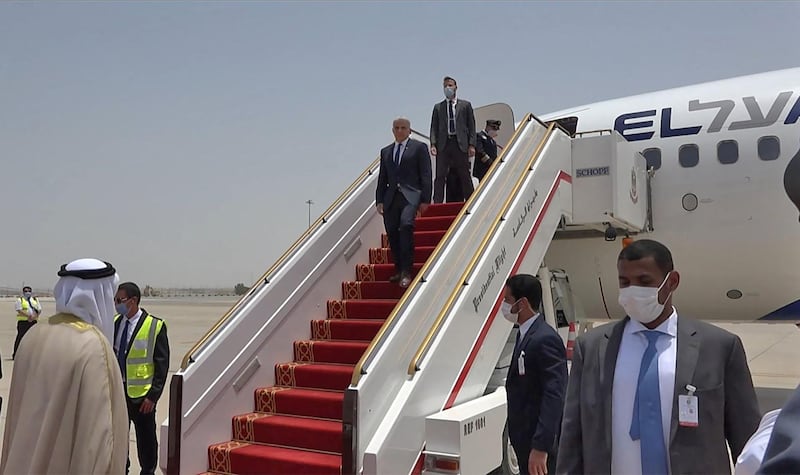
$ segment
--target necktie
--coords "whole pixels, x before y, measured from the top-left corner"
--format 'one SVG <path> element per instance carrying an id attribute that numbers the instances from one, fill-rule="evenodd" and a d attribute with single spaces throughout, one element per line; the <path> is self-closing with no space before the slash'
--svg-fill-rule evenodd
<path id="1" fill-rule="evenodd" d="M 127 318 L 123 317 L 125 321 L 121 331 L 119 347 L 117 353 L 117 357 L 119 365 L 121 370 L 123 381 L 127 380 L 126 379 L 126 352 L 128 344 L 128 328 L 129 323 Z"/>
<path id="2" fill-rule="evenodd" d="M 448 110 L 448 135 L 455 135 L 456 133 L 453 101 L 448 101 L 449 105 Z"/>
<path id="3" fill-rule="evenodd" d="M 643 474 L 668 474 L 668 468 L 666 446 L 663 433 L 658 368 L 658 359 L 656 355 L 656 343 L 661 333 L 657 331 L 643 331 L 649 343 L 643 355 L 639 374 L 630 434 L 632 440 L 640 440 L 641 461 Z"/>
<path id="4" fill-rule="evenodd" d="M 519 329 L 516 336 L 515 346 L 514 349 L 515 353 L 516 351 L 519 347 L 521 337 Z"/>
<path id="5" fill-rule="evenodd" d="M 394 156 L 394 163 L 397 167 L 398 166 L 400 162 L 400 158 L 402 146 L 402 144 L 397 144 Z"/>

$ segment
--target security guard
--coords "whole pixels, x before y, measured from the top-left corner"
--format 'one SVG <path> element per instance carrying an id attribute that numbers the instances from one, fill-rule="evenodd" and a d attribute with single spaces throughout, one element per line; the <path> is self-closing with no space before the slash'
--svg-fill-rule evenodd
<path id="1" fill-rule="evenodd" d="M 473 176 L 479 180 L 482 180 L 492 163 L 497 157 L 497 145 L 494 139 L 498 134 L 501 124 L 500 120 L 491 119 L 486 121 L 485 129 L 481 131 L 477 134 L 476 151 L 473 168 Z"/>
<path id="2" fill-rule="evenodd" d="M 26 332 L 36 324 L 42 308 L 37 298 L 32 295 L 32 289 L 29 285 L 22 288 L 23 295 L 17 298 L 15 306 L 17 318 L 17 334 L 13 349 L 12 359 L 14 358 L 19 345 Z"/>
<path id="3" fill-rule="evenodd" d="M 119 285 L 114 301 L 117 314 L 115 318 L 114 348 L 121 371 L 126 392 L 129 420 L 133 422 L 136 434 L 138 457 L 142 475 L 154 475 L 157 465 L 158 445 L 156 437 L 156 429 L 155 408 L 166 382 L 169 365 L 170 352 L 165 322 L 139 307 L 141 296 L 140 288 L 134 283 L 128 282 Z M 125 473 L 131 462 L 129 458 Z"/>

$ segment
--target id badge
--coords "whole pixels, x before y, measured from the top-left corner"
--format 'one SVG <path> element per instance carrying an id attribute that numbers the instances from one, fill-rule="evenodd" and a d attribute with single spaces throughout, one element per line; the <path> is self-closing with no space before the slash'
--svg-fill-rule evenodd
<path id="1" fill-rule="evenodd" d="M 685 427 L 697 427 L 699 424 L 698 398 L 694 394 L 695 387 L 686 387 L 690 390 L 688 395 L 679 395 L 678 399 L 679 411 L 679 425 Z"/>
<path id="2" fill-rule="evenodd" d="M 518 359 L 518 373 L 521 377 L 525 375 L 525 360 L 524 362 L 525 353 L 526 352 L 522 351 Z"/>

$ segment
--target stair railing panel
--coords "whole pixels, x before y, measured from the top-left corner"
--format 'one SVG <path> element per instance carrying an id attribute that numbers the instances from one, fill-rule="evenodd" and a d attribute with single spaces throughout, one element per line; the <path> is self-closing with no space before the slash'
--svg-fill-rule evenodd
<path id="1" fill-rule="evenodd" d="M 253 392 L 256 387 L 274 384 L 274 363 L 292 360 L 292 340 L 308 339 L 311 319 L 325 319 L 327 315 L 326 299 L 341 299 L 341 281 L 354 280 L 356 263 L 369 261 L 369 247 L 378 247 L 383 226 L 382 220 L 375 210 L 374 197 L 377 175 L 377 160 L 345 192 L 220 321 L 185 357 L 186 367 L 177 372 L 182 379 L 182 394 L 171 395 L 170 416 L 166 423 L 180 419 L 180 423 L 167 428 L 168 441 L 180 444 L 180 456 L 176 455 L 176 447 L 167 447 L 173 467 L 166 467 L 170 473 L 177 473 L 173 466 L 179 461 L 180 473 L 198 473 L 206 470 L 206 455 L 209 445 L 230 439 L 230 419 L 232 415 L 253 411 Z"/>
<path id="2" fill-rule="evenodd" d="M 353 434 L 358 440 L 345 440 L 345 447 L 357 447 L 355 454 L 363 454 L 367 443 L 374 433 L 403 382 L 397 374 L 404 374 L 409 360 L 429 329 L 451 289 L 459 285 L 458 278 L 505 200 L 514 183 L 527 167 L 527 158 L 532 155 L 549 133 L 547 126 L 529 116 L 518 128 L 519 135 L 492 166 L 497 167 L 470 199 L 412 285 L 419 288 L 415 296 L 402 299 L 379 334 L 360 361 L 348 392 L 357 393 L 357 397 L 346 395 L 346 403 L 358 405 L 358 417 L 354 420 L 345 420 L 345 432 Z M 345 466 L 342 473 L 354 473 L 359 468 Z M 353 413 L 346 404 L 344 413 L 346 418 Z"/>

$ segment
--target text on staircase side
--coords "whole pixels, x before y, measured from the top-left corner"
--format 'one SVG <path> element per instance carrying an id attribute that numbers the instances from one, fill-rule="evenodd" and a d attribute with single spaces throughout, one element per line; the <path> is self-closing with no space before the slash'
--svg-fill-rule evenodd
<path id="1" fill-rule="evenodd" d="M 486 416 L 481 416 L 471 421 L 465 422 L 463 427 L 464 431 L 464 437 L 471 434 L 486 427 Z"/>
<path id="2" fill-rule="evenodd" d="M 487 291 L 498 272 L 506 261 L 506 256 L 507 254 L 505 245 L 494 258 L 494 266 L 487 274 L 486 280 L 482 283 L 480 291 L 478 296 L 472 298 L 472 302 L 476 313 Z"/>
<path id="3" fill-rule="evenodd" d="M 538 191 L 534 190 L 534 195 L 526 203 L 522 213 L 519 217 L 516 224 L 513 229 L 513 237 L 516 237 L 521 227 L 525 222 L 527 218 L 529 213 L 532 208 L 535 201 L 538 196 Z"/>

